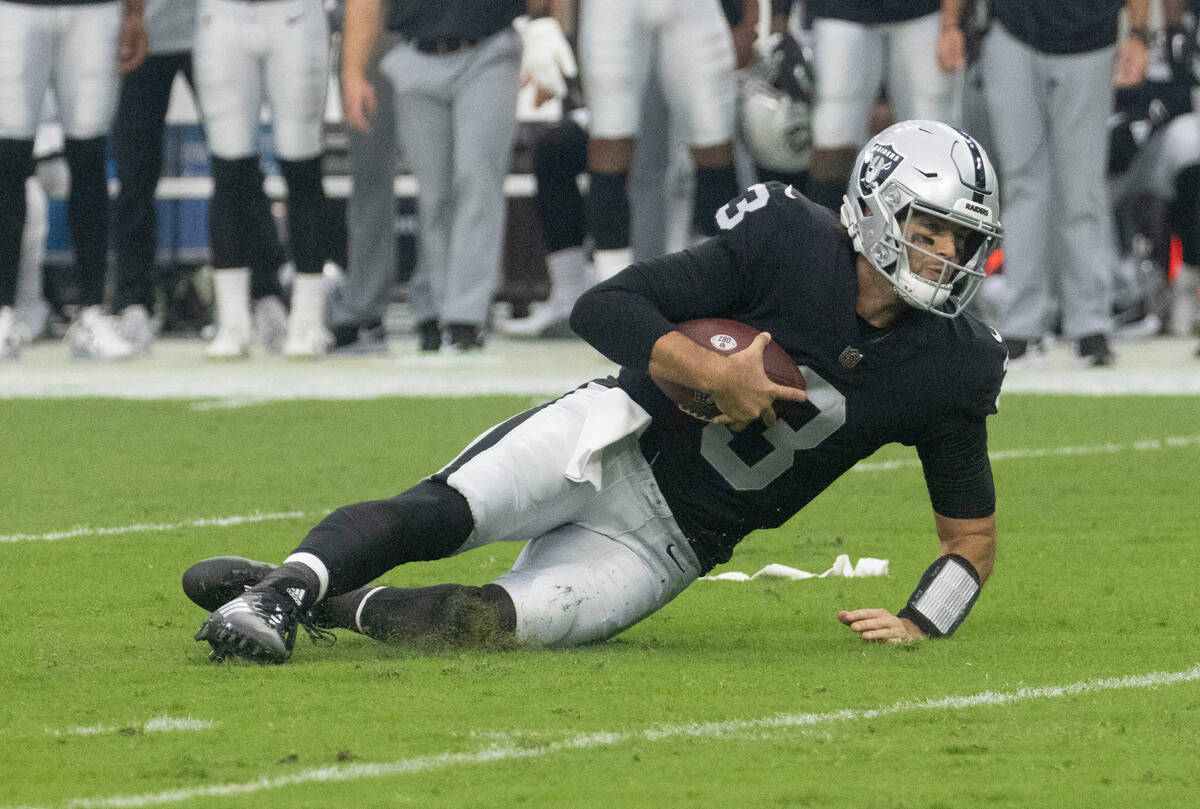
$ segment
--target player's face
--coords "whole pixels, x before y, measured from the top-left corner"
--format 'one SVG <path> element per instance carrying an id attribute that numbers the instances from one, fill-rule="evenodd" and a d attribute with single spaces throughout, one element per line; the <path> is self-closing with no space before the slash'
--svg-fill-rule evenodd
<path id="1" fill-rule="evenodd" d="M 961 263 L 967 236 L 967 229 L 928 214 L 917 213 L 909 218 L 905 231 L 905 238 L 918 249 L 908 248 L 909 267 L 915 273 L 928 280 L 939 281 L 946 267 L 945 261 Z"/>

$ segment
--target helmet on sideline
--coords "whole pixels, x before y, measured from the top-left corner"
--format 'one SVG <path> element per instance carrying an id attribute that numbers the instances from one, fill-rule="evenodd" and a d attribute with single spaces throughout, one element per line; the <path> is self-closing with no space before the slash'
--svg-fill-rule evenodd
<path id="1" fill-rule="evenodd" d="M 942 122 L 917 120 L 897 123 L 877 134 L 859 151 L 841 208 L 841 220 L 853 240 L 854 247 L 894 286 L 898 295 L 910 305 L 946 317 L 956 317 L 976 293 L 985 276 L 985 264 L 989 254 L 1001 243 L 1003 230 L 999 220 L 999 193 L 996 172 L 982 147 L 969 135 Z M 933 256 L 942 262 L 941 276 L 934 281 L 921 276 L 909 268 L 909 248 L 934 256 L 905 237 L 912 217 L 927 214 L 967 233 L 958 261 Z"/>
<path id="2" fill-rule="evenodd" d="M 794 173 L 808 170 L 811 158 L 811 105 L 808 101 L 795 99 L 760 76 L 751 76 L 741 81 L 740 124 L 744 142 L 758 166 L 774 171 Z"/>
<path id="3" fill-rule="evenodd" d="M 812 57 L 806 44 L 786 34 L 774 34 L 769 42 L 770 54 L 742 73 L 743 77 L 739 84 L 739 119 L 744 142 L 758 165 L 769 170 L 787 173 L 797 173 L 809 170 L 811 155 L 811 122 L 815 83 L 812 70 Z"/>

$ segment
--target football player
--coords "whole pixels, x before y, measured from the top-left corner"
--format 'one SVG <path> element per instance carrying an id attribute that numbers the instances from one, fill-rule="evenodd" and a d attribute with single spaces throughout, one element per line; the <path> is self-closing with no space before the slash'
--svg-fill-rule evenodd
<path id="1" fill-rule="evenodd" d="M 385 640 L 503 640 L 548 646 L 583 644 L 612 636 L 661 608 L 700 576 L 729 559 L 736 544 L 755 529 L 779 526 L 859 461 L 892 441 L 916 447 L 923 467 L 941 551 L 901 610 L 875 607 L 842 611 L 837 617 L 865 640 L 896 642 L 951 635 L 967 615 L 994 566 L 995 499 L 984 420 L 996 410 L 1006 352 L 999 335 L 962 310 L 984 276 L 984 261 L 1001 236 L 996 176 L 988 157 L 971 137 L 940 122 L 914 121 L 895 125 L 872 139 L 858 156 L 839 219 L 786 185 L 756 185 L 717 213 L 720 234 L 690 249 L 632 265 L 584 294 L 573 311 L 572 328 L 622 367 L 618 377 L 591 381 L 552 403 L 524 412 L 482 434 L 446 467 L 393 498 L 343 507 L 326 516 L 279 567 L 229 556 L 200 562 L 184 575 L 185 593 L 212 611 L 195 637 L 212 645 L 212 656 L 279 662 L 289 658 L 298 624 L 349 629 Z M 442 558 L 497 541 L 527 541 L 512 569 L 484 587 L 452 584 L 421 588 L 363 587 L 379 575 L 404 562 Z M 675 323 L 713 316 L 738 320 L 762 331 L 749 347 L 728 357 L 709 351 L 673 328 Z M 659 390 L 651 375 L 710 393 L 722 413 L 709 423 L 685 414 Z M 807 381 L 807 392 L 773 383 L 763 371 L 763 349 L 772 339 L 790 355 Z"/>
<path id="2" fill-rule="evenodd" d="M 196 83 L 212 159 L 213 193 L 210 203 L 209 225 L 218 331 L 204 351 L 209 358 L 247 357 L 252 334 L 251 299 L 276 311 L 258 313 L 260 322 L 276 324 L 259 336 L 268 347 L 293 357 L 323 356 L 333 339 L 324 323 L 324 263 L 329 257 L 328 208 L 322 183 L 323 123 L 329 74 L 329 23 L 321 0 L 199 0 L 193 54 Z M 259 257 L 273 247 L 251 223 L 257 222 L 263 180 L 259 152 L 260 118 L 264 100 L 270 105 L 274 151 L 287 187 L 287 227 L 289 244 L 297 272 L 293 280 L 290 312 L 282 329 L 282 306 L 271 292 L 278 287 Z"/>
<path id="3" fill-rule="evenodd" d="M 34 141 L 44 97 L 52 87 L 65 136 L 65 154 L 71 179 L 68 201 L 68 222 L 81 284 L 81 311 L 67 334 L 73 355 L 99 359 L 124 359 L 133 355 L 133 349 L 104 314 L 103 303 L 108 251 L 108 194 L 105 161 L 106 138 L 112 121 L 120 73 L 136 69 L 146 54 L 147 44 L 141 0 L 76 0 L 68 5 L 58 0 L 0 0 L 0 157 L 0 359 L 17 357 L 28 336 L 16 321 L 13 310 L 26 212 L 26 179 L 34 172 Z"/>
<path id="4" fill-rule="evenodd" d="M 650 71 L 656 71 L 673 120 L 686 121 L 686 135 L 696 169 L 693 226 L 700 235 L 714 234 L 713 212 L 738 190 L 732 151 L 736 101 L 734 71 L 737 59 L 734 37 L 720 2 L 713 0 L 667 0 L 650 4 L 631 0 L 583 0 L 580 11 L 580 65 L 591 118 L 588 152 L 590 225 L 596 248 L 593 258 L 597 277 L 604 280 L 630 263 L 630 206 L 627 190 L 644 90 Z M 739 19 L 735 30 L 754 33 L 759 4 L 747 1 L 740 9 L 751 13 Z"/>
<path id="5" fill-rule="evenodd" d="M 953 79 L 938 69 L 935 52 L 939 34 L 940 0 L 909 0 L 905 2 L 880 2 L 876 0 L 812 0 L 808 8 L 813 17 L 816 87 L 813 115 L 813 149 L 809 194 L 816 201 L 836 211 L 840 204 L 840 196 L 858 148 L 867 138 L 869 117 L 883 83 L 896 120 L 915 118 L 956 122 L 959 114 Z"/>
<path id="6" fill-rule="evenodd" d="M 138 353 L 148 353 L 153 337 L 149 316 L 154 310 L 155 287 L 167 287 L 156 271 L 158 229 L 155 194 L 164 163 L 164 131 L 172 89 L 177 76 L 182 76 L 193 89 L 192 47 L 197 0 L 146 0 L 145 21 L 149 45 L 145 62 L 122 79 L 112 134 L 112 150 L 119 187 L 114 203 L 113 239 L 116 258 L 112 310 L 119 313 L 120 331 Z M 260 186 L 245 189 L 257 197 L 246 202 L 246 210 L 254 211 L 254 220 L 245 222 L 246 229 L 255 229 L 264 248 L 254 256 L 251 274 L 266 279 L 270 290 L 259 293 L 279 296 L 283 293 L 273 276 L 286 259 L 276 233 L 276 223 L 270 211 L 270 201 Z M 282 302 L 277 309 L 282 320 Z"/>

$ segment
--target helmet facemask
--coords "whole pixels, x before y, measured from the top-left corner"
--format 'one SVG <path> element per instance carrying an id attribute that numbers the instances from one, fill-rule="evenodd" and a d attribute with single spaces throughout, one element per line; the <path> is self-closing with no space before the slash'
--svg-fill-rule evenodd
<path id="1" fill-rule="evenodd" d="M 889 274 L 887 268 L 875 267 L 891 279 L 898 295 L 914 307 L 929 310 L 941 315 L 954 316 L 974 297 L 986 275 L 984 265 L 998 237 L 986 235 L 950 213 L 914 202 L 904 208 L 896 219 L 890 238 L 896 243 L 893 248 L 897 259 Z M 955 233 L 956 251 L 952 258 L 944 257 L 913 241 L 913 229 L 921 227 L 918 219 L 923 216 L 929 217 L 936 223 Z M 910 266 L 913 258 L 910 250 L 939 264 L 940 269 L 936 278 L 916 271 Z M 950 310 L 941 311 L 948 301 Z"/>

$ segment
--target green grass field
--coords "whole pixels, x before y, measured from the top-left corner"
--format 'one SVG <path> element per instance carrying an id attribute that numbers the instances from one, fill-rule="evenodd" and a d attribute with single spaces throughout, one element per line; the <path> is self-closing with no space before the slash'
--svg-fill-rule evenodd
<path id="1" fill-rule="evenodd" d="M 226 552 L 279 561 L 326 511 L 347 502 L 392 495 L 447 461 L 477 432 L 531 403 L 522 397 L 274 403 L 235 409 L 198 409 L 194 403 L 102 400 L 0 400 L 0 617 L 0 809 L 20 807 L 664 807 L 1193 807 L 1200 787 L 1200 494 L 1200 398 L 1007 396 L 990 424 L 1000 510 L 1000 548 L 996 572 L 968 621 L 953 639 L 904 647 L 866 645 L 834 619 L 838 608 L 900 606 L 937 550 L 924 484 L 912 450 L 887 448 L 779 530 L 750 536 L 726 568 L 753 572 L 771 561 L 821 572 L 841 553 L 889 558 L 892 572 L 884 578 L 697 583 L 663 611 L 608 643 L 567 651 L 421 653 L 344 633 L 333 647 L 314 647 L 302 634 L 291 663 L 278 667 L 208 663 L 206 646 L 191 639 L 204 614 L 180 592 L 179 575 L 194 560 Z M 388 584 L 485 583 L 512 562 L 518 547 L 492 546 L 453 559 L 391 571 Z"/>

